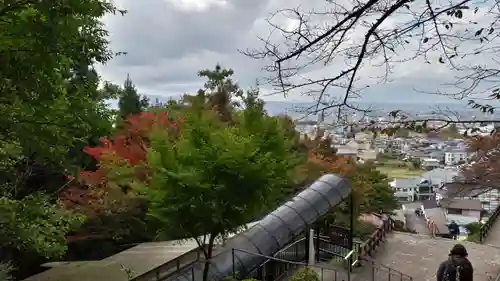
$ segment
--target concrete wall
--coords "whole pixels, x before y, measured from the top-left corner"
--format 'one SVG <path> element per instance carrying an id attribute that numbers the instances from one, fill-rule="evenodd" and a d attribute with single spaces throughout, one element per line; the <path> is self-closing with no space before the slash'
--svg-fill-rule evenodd
<path id="1" fill-rule="evenodd" d="M 477 218 L 479 220 L 481 215 L 481 211 L 475 210 L 463 210 L 462 213 L 463 216 L 467 216 Z"/>

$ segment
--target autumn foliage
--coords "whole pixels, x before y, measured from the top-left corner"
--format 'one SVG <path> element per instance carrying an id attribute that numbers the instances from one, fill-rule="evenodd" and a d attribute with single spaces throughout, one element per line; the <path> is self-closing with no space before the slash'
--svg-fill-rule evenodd
<path id="1" fill-rule="evenodd" d="M 397 208 L 398 205 L 386 175 L 382 174 L 371 164 L 358 164 L 356 160 L 349 157 L 335 155 L 335 151 L 332 147 L 331 139 L 322 137 L 318 137 L 310 139 L 305 139 L 305 146 L 308 147 L 308 155 L 307 162 L 303 165 L 299 167 L 298 174 L 302 177 L 306 177 L 307 180 L 302 179 L 303 182 L 310 182 L 325 174 L 330 173 L 345 177 L 349 180 L 353 188 L 353 193 L 355 200 L 357 214 L 384 211 L 391 211 Z"/>
<path id="2" fill-rule="evenodd" d="M 175 121 L 170 120 L 167 112 L 152 113 L 148 112 L 144 112 L 140 114 L 128 117 L 124 129 L 114 136 L 112 140 L 105 138 L 101 138 L 102 145 L 97 147 L 87 147 L 82 150 L 91 156 L 101 164 L 97 171 L 86 171 L 81 173 L 80 177 L 88 183 L 92 185 L 102 184 L 105 181 L 109 165 L 120 165 L 135 166 L 145 163 L 147 159 L 147 150 L 149 146 L 150 139 L 149 137 L 154 129 L 162 129 L 169 130 L 177 135 L 182 127 L 182 118 Z"/>
<path id="3" fill-rule="evenodd" d="M 497 188 L 500 186 L 500 133 L 496 133 L 486 136 L 475 136 L 470 138 L 468 142 L 470 157 L 469 164 L 463 167 L 462 171 L 465 181 Z"/>
<path id="4" fill-rule="evenodd" d="M 172 120 L 167 112 L 152 113 L 148 112 L 142 113 L 128 117 L 122 129 L 111 138 L 100 138 L 101 145 L 94 147 L 86 147 L 82 150 L 89 155 L 99 163 L 98 169 L 94 171 L 85 171 L 81 172 L 79 177 L 81 184 L 76 184 L 68 187 L 61 196 L 62 200 L 68 208 L 74 209 L 78 209 L 89 215 L 94 215 L 105 209 L 110 207 L 106 200 L 111 198 L 113 202 L 118 202 L 117 197 L 121 195 L 120 193 L 127 191 L 127 187 L 122 185 L 120 190 L 109 186 L 108 176 L 111 168 L 122 167 L 134 167 L 138 177 L 147 177 L 147 169 L 144 165 L 147 161 L 147 153 L 150 142 L 150 134 L 156 129 L 169 130 L 169 135 L 174 137 L 181 133 L 183 125 L 183 119 L 179 118 Z"/>

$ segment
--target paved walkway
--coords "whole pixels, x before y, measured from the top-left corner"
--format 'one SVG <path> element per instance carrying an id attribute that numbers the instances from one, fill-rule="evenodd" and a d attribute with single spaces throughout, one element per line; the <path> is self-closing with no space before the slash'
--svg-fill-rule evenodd
<path id="1" fill-rule="evenodd" d="M 482 243 L 485 245 L 491 245 L 491 246 L 500 248 L 500 219 L 496 219 L 498 220 L 494 222 L 492 227 L 489 231 L 488 236 L 487 234 L 485 241 Z"/>
<path id="2" fill-rule="evenodd" d="M 408 228 L 413 230 L 420 234 L 426 234 L 430 235 L 430 234 L 426 225 L 425 218 L 416 216 L 415 212 L 415 208 L 407 208 L 405 211 L 406 222 Z"/>
<path id="3" fill-rule="evenodd" d="M 412 276 L 414 281 L 435 281 L 437 269 L 440 263 L 448 258 L 449 251 L 458 241 L 441 238 L 433 238 L 425 234 L 415 234 L 399 232 L 394 232 L 388 235 L 388 240 L 379 247 L 374 257 L 375 261 L 374 266 L 365 262 L 363 267 L 355 269 L 354 273 L 350 276 L 352 281 L 410 281 L 406 276 Z M 500 272 L 500 247 L 487 245 L 460 241 L 466 247 L 469 254 L 469 259 L 474 267 L 474 281 L 500 281 L 496 279 Z M 321 263 L 312 267 L 320 276 L 320 281 L 349 281 L 348 277 L 345 271 L 337 264 Z M 499 235 L 493 234 L 500 234 L 500 222 L 492 232 L 492 237 L 489 241 L 495 244 L 495 239 L 500 240 Z M 288 275 L 283 277 L 280 281 L 290 281 L 293 271 Z"/>
<path id="4" fill-rule="evenodd" d="M 431 238 L 426 235 L 395 232 L 388 236 L 388 240 L 378 249 L 375 257 L 378 262 L 413 277 L 415 281 L 434 281 L 438 265 L 444 260 L 448 258 L 449 249 L 458 241 L 439 238 Z M 468 242 L 461 242 L 467 249 L 469 254 L 469 258 L 474 267 L 474 281 L 490 281 L 495 279 L 500 271 L 500 249 L 486 245 Z M 396 277 L 393 281 L 399 281 L 400 279 Z"/>

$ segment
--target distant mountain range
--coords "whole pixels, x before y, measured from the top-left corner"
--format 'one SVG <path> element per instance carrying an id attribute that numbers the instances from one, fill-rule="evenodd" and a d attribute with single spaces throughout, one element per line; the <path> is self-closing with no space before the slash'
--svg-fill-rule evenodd
<path id="1" fill-rule="evenodd" d="M 465 102 L 459 101 L 452 101 L 444 103 L 433 104 L 423 103 L 407 103 L 399 101 L 397 102 L 392 101 L 371 103 L 359 101 L 355 104 L 362 108 L 370 108 L 373 112 L 369 115 L 374 116 L 386 116 L 390 111 L 397 110 L 401 110 L 409 114 L 428 115 L 438 114 L 440 112 L 446 112 L 456 114 L 465 119 L 465 118 L 469 119 L 475 117 L 479 119 L 491 119 L 500 120 L 500 114 L 492 116 L 491 115 L 485 116 L 477 110 L 469 108 Z M 310 107 L 315 105 L 314 103 L 302 102 L 274 101 L 269 101 L 264 105 L 269 114 L 274 115 L 286 114 L 294 118 L 298 118 L 305 115 L 305 110 Z M 181 97 L 170 97 L 147 95 L 153 105 L 156 101 L 164 103 L 172 99 L 178 99 Z M 117 100 L 113 100 L 108 103 L 112 108 L 117 108 Z M 315 114 L 306 119 L 315 120 L 316 118 Z"/>

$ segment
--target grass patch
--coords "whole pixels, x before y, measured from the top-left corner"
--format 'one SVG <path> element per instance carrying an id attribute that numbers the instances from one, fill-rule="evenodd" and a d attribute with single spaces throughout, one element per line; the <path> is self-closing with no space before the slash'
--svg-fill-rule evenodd
<path id="1" fill-rule="evenodd" d="M 376 169 L 382 173 L 386 174 L 389 178 L 394 179 L 405 179 L 420 176 L 423 172 L 419 170 L 414 170 L 407 168 L 403 167 L 387 166 L 378 166 Z"/>

